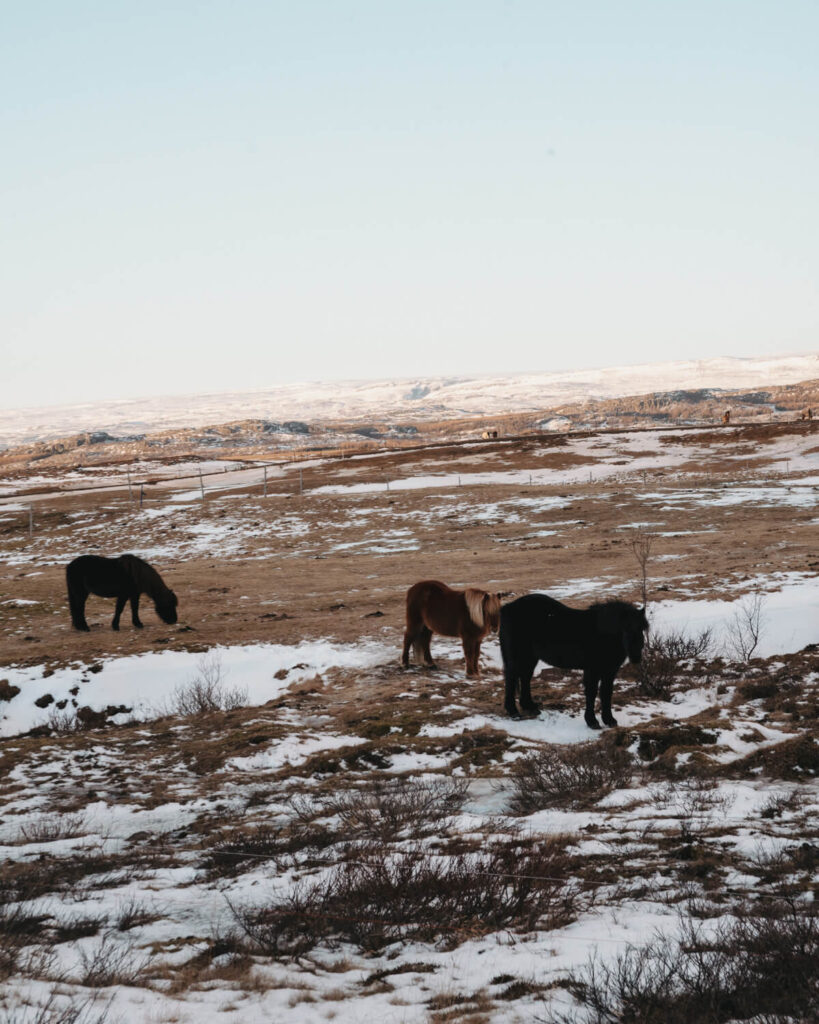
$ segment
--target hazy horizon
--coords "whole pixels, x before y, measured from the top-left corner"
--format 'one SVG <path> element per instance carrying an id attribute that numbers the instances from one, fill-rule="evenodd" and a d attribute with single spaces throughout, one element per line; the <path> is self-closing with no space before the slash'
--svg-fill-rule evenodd
<path id="1" fill-rule="evenodd" d="M 671 359 L 642 362 L 577 367 L 558 370 L 523 370 L 515 371 L 450 374 L 427 373 L 389 376 L 363 374 L 355 377 L 319 378 L 288 381 L 284 383 L 257 384 L 251 387 L 214 389 L 195 391 L 160 391 L 149 394 L 135 394 L 69 402 L 54 402 L 38 405 L 1 407 L 8 413 L 79 407 L 125 404 L 165 399 L 218 398 L 225 395 L 262 394 L 278 391 L 331 387 L 358 386 L 364 387 L 387 384 L 399 384 L 422 380 L 453 380 L 476 381 L 497 379 L 506 380 L 518 380 L 531 377 L 577 377 L 583 375 L 602 375 L 681 364 L 702 364 L 706 368 L 721 360 L 752 363 L 760 361 L 786 361 L 819 356 L 818 349 L 799 352 L 767 353 L 748 356 L 732 356 L 716 355 L 700 359 Z"/>

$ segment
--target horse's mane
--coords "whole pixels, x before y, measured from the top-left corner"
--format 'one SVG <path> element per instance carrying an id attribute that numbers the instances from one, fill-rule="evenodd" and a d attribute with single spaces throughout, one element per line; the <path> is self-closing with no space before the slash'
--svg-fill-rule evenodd
<path id="1" fill-rule="evenodd" d="M 612 599 L 592 604 L 587 611 L 593 612 L 601 628 L 608 632 L 616 632 L 623 628 L 626 624 L 630 624 L 639 619 L 641 623 L 645 621 L 645 610 L 632 603 L 616 599 Z"/>
<path id="2" fill-rule="evenodd" d="M 474 624 L 482 630 L 485 626 L 487 620 L 496 622 L 500 612 L 500 598 L 495 594 L 475 588 L 467 588 L 464 593 L 465 599 L 470 616 Z"/>
<path id="3" fill-rule="evenodd" d="M 473 588 L 467 588 L 464 593 L 465 599 L 470 616 L 474 624 L 480 628 L 484 627 L 483 599 L 487 592 Z"/>
<path id="4" fill-rule="evenodd" d="M 141 592 L 148 594 L 153 600 L 162 599 L 167 600 L 171 592 L 157 571 L 149 564 L 137 556 L 130 554 L 120 555 L 120 560 L 126 573 L 132 578 L 139 587 Z"/>
<path id="5" fill-rule="evenodd" d="M 496 593 L 487 593 L 487 598 L 485 611 L 487 619 L 494 621 L 497 627 L 501 609 L 501 601 L 500 596 Z"/>

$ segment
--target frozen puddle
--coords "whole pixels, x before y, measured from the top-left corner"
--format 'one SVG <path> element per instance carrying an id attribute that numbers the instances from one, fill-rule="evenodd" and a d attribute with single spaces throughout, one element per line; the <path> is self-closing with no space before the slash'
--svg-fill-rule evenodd
<path id="1" fill-rule="evenodd" d="M 214 679 L 227 691 L 241 691 L 247 705 L 261 705 L 276 697 L 294 684 L 338 668 L 366 668 L 396 659 L 395 649 L 370 641 L 345 645 L 321 640 L 293 646 L 270 644 L 214 648 L 206 654 L 181 651 L 163 651 L 106 660 L 94 672 L 85 664 L 60 669 L 48 676 L 43 676 L 43 666 L 0 668 L 0 677 L 21 691 L 10 700 L 0 703 L 0 736 L 12 736 L 48 722 L 50 714 L 86 706 L 98 711 L 110 705 L 125 705 L 133 709 L 129 715 L 112 717 L 114 722 L 131 717 L 148 719 L 160 714 L 173 702 L 175 691 L 204 676 Z M 49 694 L 54 700 L 43 708 L 34 703 Z"/>

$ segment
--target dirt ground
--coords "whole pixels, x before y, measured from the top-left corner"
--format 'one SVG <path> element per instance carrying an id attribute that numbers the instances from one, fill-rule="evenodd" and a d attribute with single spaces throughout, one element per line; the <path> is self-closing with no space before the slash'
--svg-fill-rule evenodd
<path id="1" fill-rule="evenodd" d="M 565 439 L 552 437 L 388 454 L 381 459 L 333 460 L 271 480 L 267 498 L 255 487 L 209 492 L 206 500 L 171 501 L 171 491 L 150 493 L 141 512 L 124 493 L 57 495 L 36 504 L 33 536 L 29 537 L 28 506 L 0 507 L 0 664 L 59 663 L 164 647 L 193 648 L 264 641 L 287 643 L 320 636 L 345 641 L 394 632 L 398 656 L 405 589 L 416 580 L 433 577 L 454 585 L 478 585 L 510 596 L 589 580 L 576 604 L 612 596 L 639 599 L 638 568 L 631 542 L 636 527 L 653 534 L 649 576 L 650 597 L 717 596 L 724 584 L 778 571 L 808 571 L 819 567 L 819 524 L 808 487 L 797 504 L 766 496 L 765 476 L 781 465 L 783 446 L 801 446 L 803 472 L 819 464 L 817 424 L 784 424 L 699 433 L 684 430 L 641 433 L 612 477 L 599 479 L 592 434 L 582 454 L 566 450 Z M 110 630 L 113 602 L 91 597 L 87 610 L 91 634 L 71 630 L 65 594 L 64 565 L 82 552 L 115 555 L 131 549 L 149 559 L 179 596 L 180 623 L 169 628 L 158 620 L 147 597 L 142 600 L 144 630 L 134 630 L 126 609 L 119 634 Z M 445 471 L 448 475 L 521 472 L 523 483 L 470 483 L 403 490 L 395 482 Z M 575 483 L 540 483 L 544 472 L 578 471 Z M 644 462 L 656 457 L 657 468 L 630 473 L 630 465 L 638 455 Z M 336 494 L 317 489 L 336 485 L 376 489 Z M 671 449 L 684 454 L 671 470 L 662 464 Z M 733 499 L 736 489 L 750 486 L 758 491 Z"/>

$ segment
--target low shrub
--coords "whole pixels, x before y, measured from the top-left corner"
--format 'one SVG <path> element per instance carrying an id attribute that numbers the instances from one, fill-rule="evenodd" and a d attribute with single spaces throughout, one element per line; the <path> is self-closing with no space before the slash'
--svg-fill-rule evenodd
<path id="1" fill-rule="evenodd" d="M 628 753 L 620 747 L 596 741 L 566 746 L 550 745 L 513 763 L 511 778 L 513 789 L 510 805 L 511 812 L 523 815 L 547 808 L 580 808 L 590 806 L 614 789 L 627 785 L 631 776 L 631 763 Z"/>
<path id="2" fill-rule="evenodd" d="M 304 954 L 321 943 L 350 942 L 363 949 L 376 950 L 397 941 L 441 941 L 450 947 L 468 938 L 506 929 L 527 930 L 562 926 L 574 918 L 582 897 L 580 886 L 570 876 L 570 862 L 562 841 L 550 840 L 527 849 L 517 844 L 498 844 L 481 853 L 463 853 L 439 858 L 419 849 L 393 854 L 378 846 L 361 855 L 361 860 L 343 862 L 321 881 L 299 884 L 287 894 L 276 896 L 264 907 L 232 907 L 238 924 L 255 950 L 271 956 L 294 956 Z"/>
<path id="3" fill-rule="evenodd" d="M 650 633 L 644 648 L 637 674 L 640 691 L 648 696 L 665 697 L 678 676 L 683 663 L 691 660 L 707 657 L 711 651 L 713 643 L 712 630 L 706 629 L 696 634 L 689 634 L 681 630 L 664 633 Z"/>
<path id="4" fill-rule="evenodd" d="M 556 1019 L 566 1024 L 613 1024 L 628 1021 L 632 1024 L 724 1024 L 730 1021 L 748 1020 L 771 1024 L 819 1019 L 819 915 L 814 905 L 781 903 L 762 909 L 750 904 L 737 919 L 710 932 L 694 922 L 686 921 L 679 941 L 661 937 L 640 948 L 630 948 L 610 964 L 595 955 L 582 973 L 572 975 L 568 986 L 582 1009 Z"/>

